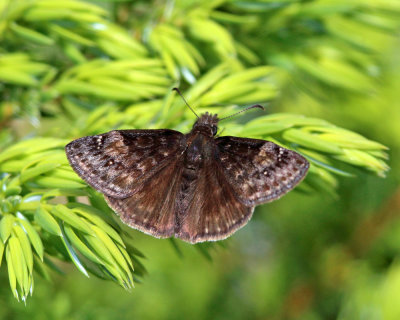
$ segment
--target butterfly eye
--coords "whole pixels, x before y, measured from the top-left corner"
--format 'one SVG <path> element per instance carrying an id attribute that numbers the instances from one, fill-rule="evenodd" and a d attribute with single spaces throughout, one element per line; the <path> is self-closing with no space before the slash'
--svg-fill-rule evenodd
<path id="1" fill-rule="evenodd" d="M 218 129 L 217 126 L 212 126 L 212 134 L 215 135 L 216 135 Z"/>

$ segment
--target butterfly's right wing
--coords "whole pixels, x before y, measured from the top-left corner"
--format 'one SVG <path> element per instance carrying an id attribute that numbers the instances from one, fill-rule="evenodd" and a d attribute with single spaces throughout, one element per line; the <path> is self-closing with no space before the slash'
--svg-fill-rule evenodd
<path id="1" fill-rule="evenodd" d="M 118 199 L 127 198 L 142 188 L 143 183 L 176 159 L 177 154 L 181 153 L 185 147 L 183 134 L 173 130 L 162 129 L 160 130 L 116 130 L 103 134 L 81 138 L 73 141 L 66 146 L 66 154 L 71 165 L 78 175 L 93 187 L 107 196 Z"/>
<path id="2" fill-rule="evenodd" d="M 238 199 L 245 205 L 252 206 L 272 201 L 281 197 L 295 187 L 305 176 L 309 167 L 308 161 L 302 156 L 296 152 L 281 147 L 272 142 L 263 140 L 234 137 L 225 136 L 215 139 L 218 150 L 218 157 L 221 163 L 227 179 L 234 190 Z"/>

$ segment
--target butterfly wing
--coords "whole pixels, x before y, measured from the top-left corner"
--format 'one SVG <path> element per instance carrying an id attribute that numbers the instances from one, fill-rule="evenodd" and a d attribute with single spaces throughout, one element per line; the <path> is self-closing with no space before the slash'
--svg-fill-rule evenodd
<path id="1" fill-rule="evenodd" d="M 233 189 L 224 174 L 221 164 L 213 158 L 206 160 L 204 164 L 195 175 L 198 177 L 194 179 L 189 187 L 184 201 L 188 203 L 185 207 L 186 209 L 178 218 L 177 228 L 174 236 L 185 241 L 192 243 L 221 240 L 226 238 L 248 222 L 252 215 L 254 208 L 250 206 L 245 205 L 238 200 Z M 182 175 L 185 177 L 185 170 Z"/>
<path id="2" fill-rule="evenodd" d="M 139 190 L 131 196 L 124 199 L 118 199 L 107 196 L 105 198 L 109 205 L 120 217 L 123 222 L 132 227 L 146 233 L 159 238 L 170 237 L 174 235 L 176 211 L 176 200 L 180 185 L 182 168 L 181 164 L 181 159 L 178 154 L 173 161 L 171 161 L 149 179 L 145 181 Z"/>
<path id="3" fill-rule="evenodd" d="M 219 158 L 223 168 L 226 177 L 233 189 L 238 199 L 245 205 L 251 206 L 272 201 L 281 197 L 295 187 L 305 176 L 309 167 L 308 161 L 301 155 L 293 151 L 281 147 L 269 141 L 253 139 L 233 137 L 226 136 L 215 139 L 219 153 Z"/>
<path id="4" fill-rule="evenodd" d="M 78 175 L 96 189 L 108 196 L 114 198 L 125 198 L 130 196 L 141 189 L 141 185 L 147 180 L 175 159 L 179 150 L 185 147 L 183 143 L 184 136 L 182 133 L 172 130 L 163 129 L 159 130 L 116 130 L 103 134 L 85 137 L 73 141 L 66 146 L 66 154 L 71 165 Z"/>

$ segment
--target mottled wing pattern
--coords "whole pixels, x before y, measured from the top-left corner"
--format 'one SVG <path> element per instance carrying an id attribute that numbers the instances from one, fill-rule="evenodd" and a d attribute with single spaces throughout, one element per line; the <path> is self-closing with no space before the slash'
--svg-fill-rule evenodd
<path id="1" fill-rule="evenodd" d="M 274 200 L 285 194 L 296 186 L 305 176 L 309 167 L 309 163 L 304 157 L 293 151 L 281 147 L 269 141 L 226 136 L 215 139 L 219 152 L 219 161 L 221 162 L 225 175 L 239 200 L 245 205 L 252 206 Z"/>
<path id="2" fill-rule="evenodd" d="M 248 222 L 252 215 L 254 208 L 245 205 L 238 200 L 233 189 L 225 176 L 220 163 L 213 161 L 203 166 L 198 173 L 198 177 L 195 182 L 195 186 L 190 196 L 188 207 L 179 220 L 175 236 L 191 243 L 220 240 L 225 239 Z"/>
<path id="3" fill-rule="evenodd" d="M 160 238 L 170 237 L 174 235 L 176 211 L 175 211 L 177 194 L 180 187 L 181 175 L 183 166 L 178 164 L 180 164 L 181 159 L 178 154 L 173 161 L 153 175 L 151 179 L 146 180 L 139 190 L 130 197 L 123 199 L 117 199 L 107 196 L 105 198 L 111 208 L 117 212 L 123 222 L 130 226 L 153 236 Z"/>
<path id="4" fill-rule="evenodd" d="M 66 153 L 71 165 L 78 174 L 83 179 L 96 189 L 110 197 L 117 198 L 124 198 L 128 197 L 141 189 L 142 183 L 151 177 L 158 171 L 174 159 L 176 154 L 180 149 L 185 147 L 182 142 L 184 137 L 182 133 L 171 130 L 164 129 L 160 130 L 116 130 L 103 134 L 85 137 L 73 141 L 66 146 Z"/>

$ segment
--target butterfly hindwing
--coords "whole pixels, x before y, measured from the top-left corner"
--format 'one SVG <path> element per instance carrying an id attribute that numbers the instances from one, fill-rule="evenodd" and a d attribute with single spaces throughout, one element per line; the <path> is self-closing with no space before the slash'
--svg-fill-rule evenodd
<path id="1" fill-rule="evenodd" d="M 174 234 L 176 219 L 176 198 L 180 186 L 182 166 L 177 163 L 181 160 L 177 157 L 173 161 L 153 175 L 151 179 L 146 180 L 138 191 L 129 197 L 122 199 L 117 199 L 107 196 L 105 198 L 111 208 L 115 210 L 123 222 L 132 227 L 159 238 L 172 237 Z"/>
<path id="2" fill-rule="evenodd" d="M 251 217 L 253 212 L 253 207 L 245 205 L 238 200 L 233 189 L 224 174 L 221 164 L 217 162 L 213 161 L 213 157 L 206 159 L 197 173 L 197 178 L 193 182 L 193 186 L 186 198 L 188 198 L 188 204 L 185 209 L 185 211 L 179 219 L 179 221 L 175 236 L 191 243 L 195 243 L 199 242 L 221 240 L 226 238 L 238 229 L 246 224 Z M 213 145 L 214 150 L 216 145 Z"/>
<path id="3" fill-rule="evenodd" d="M 73 141 L 66 146 L 66 153 L 71 165 L 78 174 L 83 179 L 96 189 L 108 196 L 115 198 L 125 198 L 136 192 L 144 181 L 148 179 L 170 161 L 174 158 L 179 149 L 185 147 L 182 145 L 183 133 L 171 130 L 164 129 L 160 130 L 116 130 L 103 134 L 85 137 Z"/>
<path id="4" fill-rule="evenodd" d="M 253 139 L 226 136 L 215 139 L 219 153 L 219 158 L 228 181 L 233 188 L 237 196 L 241 202 L 247 205 L 252 206 L 274 200 L 282 196 L 295 187 L 305 176 L 309 167 L 308 161 L 302 156 L 295 152 L 279 146 L 269 141 Z"/>

